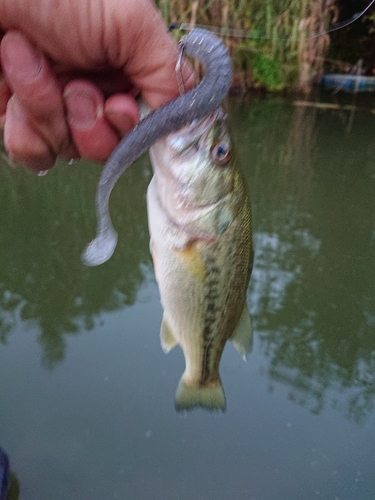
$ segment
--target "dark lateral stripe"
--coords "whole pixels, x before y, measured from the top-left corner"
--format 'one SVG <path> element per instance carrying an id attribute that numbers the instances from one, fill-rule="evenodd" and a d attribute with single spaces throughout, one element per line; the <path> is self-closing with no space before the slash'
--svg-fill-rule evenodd
<path id="1" fill-rule="evenodd" d="M 210 369 L 212 356 L 214 345 L 214 335 L 213 326 L 217 319 L 217 314 L 220 310 L 217 304 L 217 300 L 219 297 L 220 270 L 213 256 L 207 256 L 205 261 L 207 276 L 207 291 L 205 295 L 206 310 L 205 313 L 203 333 L 203 342 L 204 350 L 202 363 L 201 380 L 202 385 L 206 383 L 210 378 Z M 218 251 L 214 246 L 213 252 Z"/>

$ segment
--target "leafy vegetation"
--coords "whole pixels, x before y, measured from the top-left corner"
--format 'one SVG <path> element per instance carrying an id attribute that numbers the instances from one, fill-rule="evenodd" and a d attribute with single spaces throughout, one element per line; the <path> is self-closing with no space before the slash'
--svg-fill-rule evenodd
<path id="1" fill-rule="evenodd" d="M 320 78 L 323 66 L 323 61 L 329 45 L 329 35 L 324 35 L 314 38 L 315 34 L 324 33 L 330 23 L 335 21 L 337 13 L 334 0 L 196 0 L 192 2 L 187 0 L 157 0 L 156 3 L 160 9 L 167 24 L 174 22 L 220 28 L 222 35 L 231 35 L 224 38 L 232 53 L 235 64 L 235 83 L 245 91 L 251 87 L 262 87 L 272 91 L 278 91 L 288 88 L 308 92 L 314 79 Z"/>

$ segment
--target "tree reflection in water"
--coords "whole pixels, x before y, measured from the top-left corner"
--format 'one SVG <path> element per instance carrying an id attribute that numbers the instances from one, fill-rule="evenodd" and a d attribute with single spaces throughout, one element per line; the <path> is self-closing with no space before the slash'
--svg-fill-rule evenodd
<path id="1" fill-rule="evenodd" d="M 357 422 L 363 422 L 374 408 L 375 394 L 375 295 L 374 214 L 373 207 L 375 175 L 373 151 L 374 145 L 374 118 L 368 114 L 361 115 L 348 137 L 339 114 L 296 108 L 275 100 L 255 103 L 249 108 L 237 108 L 241 123 L 237 137 L 243 160 L 249 164 L 248 181 L 253 204 L 255 235 L 255 264 L 250 286 L 250 300 L 253 323 L 265 355 L 271 390 L 277 382 L 288 386 L 288 397 L 313 412 L 320 413 L 326 405 L 330 405 Z"/>
<path id="2" fill-rule="evenodd" d="M 95 232 L 94 196 L 99 170 L 82 164 L 74 167 L 58 166 L 45 177 L 39 178 L 27 172 L 11 171 L 7 168 L 2 174 L 4 178 L 0 184 L 1 196 L 1 221 L 0 244 L 1 249 L 0 282 L 0 305 L 1 309 L 0 340 L 5 343 L 18 317 L 27 324 L 36 323 L 41 331 L 38 340 L 43 349 L 43 364 L 50 368 L 64 359 L 65 350 L 65 336 L 92 329 L 97 318 L 105 311 L 113 311 L 134 303 L 139 289 L 151 264 L 148 248 L 148 236 L 145 203 L 145 190 L 151 175 L 147 162 L 141 160 L 114 191 L 111 200 L 111 211 L 116 225 L 123 229 L 116 253 L 108 264 L 90 270 L 81 264 L 80 254 Z"/>

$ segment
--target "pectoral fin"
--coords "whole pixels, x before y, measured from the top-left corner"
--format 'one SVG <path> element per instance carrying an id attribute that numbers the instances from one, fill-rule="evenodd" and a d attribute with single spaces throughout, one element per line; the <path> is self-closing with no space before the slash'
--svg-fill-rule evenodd
<path id="1" fill-rule="evenodd" d="M 164 352 L 167 353 L 176 346 L 178 342 L 176 340 L 171 329 L 170 328 L 168 323 L 165 317 L 164 313 L 161 325 L 160 336 L 161 345 Z"/>
<path id="2" fill-rule="evenodd" d="M 231 340 L 235 348 L 244 360 L 246 361 L 248 355 L 252 348 L 253 340 L 251 321 L 249 313 L 246 304 L 245 305 L 237 325 L 231 338 Z"/>

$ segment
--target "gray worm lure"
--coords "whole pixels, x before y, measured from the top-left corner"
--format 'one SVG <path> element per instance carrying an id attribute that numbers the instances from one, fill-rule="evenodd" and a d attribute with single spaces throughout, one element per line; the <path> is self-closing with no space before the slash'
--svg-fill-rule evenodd
<path id="1" fill-rule="evenodd" d="M 229 90 L 232 76 L 232 66 L 230 57 L 227 49 L 221 41 L 209 31 L 202 29 L 195 29 L 181 39 L 180 44 L 184 53 L 199 60 L 205 67 L 204 77 L 196 87 L 154 111 L 141 121 L 123 138 L 110 157 L 104 167 L 98 184 L 96 197 L 97 235 L 88 245 L 82 255 L 82 261 L 85 265 L 94 266 L 104 263 L 111 257 L 116 247 L 118 236 L 112 224 L 109 212 L 109 198 L 112 190 L 117 181 L 127 168 L 158 140 L 174 131 L 178 130 L 194 120 L 202 119 L 218 108 Z"/>

